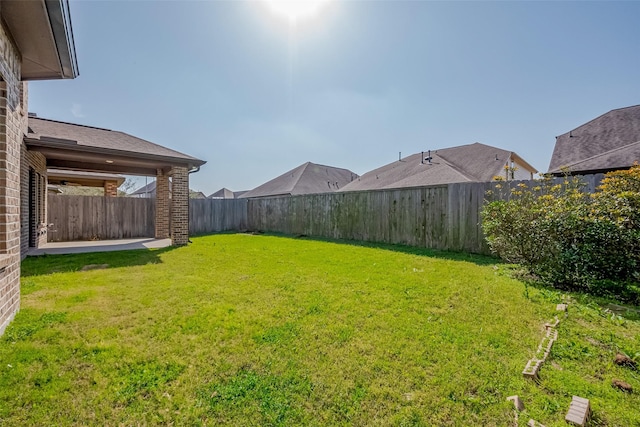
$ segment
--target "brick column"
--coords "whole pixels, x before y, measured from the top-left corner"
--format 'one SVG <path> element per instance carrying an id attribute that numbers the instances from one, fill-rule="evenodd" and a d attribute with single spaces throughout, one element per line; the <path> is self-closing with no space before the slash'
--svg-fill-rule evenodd
<path id="1" fill-rule="evenodd" d="M 171 232 L 172 244 L 178 246 L 187 244 L 189 235 L 189 175 L 186 167 L 174 167 L 172 170 L 172 188 L 171 211 Z"/>
<path id="2" fill-rule="evenodd" d="M 117 191 L 118 186 L 116 181 L 105 181 L 104 188 L 104 196 L 109 197 L 117 197 L 118 194 Z"/>
<path id="3" fill-rule="evenodd" d="M 170 238 L 170 205 L 169 176 L 160 169 L 158 169 L 156 179 L 156 205 L 155 228 L 155 238 L 160 239 Z"/>

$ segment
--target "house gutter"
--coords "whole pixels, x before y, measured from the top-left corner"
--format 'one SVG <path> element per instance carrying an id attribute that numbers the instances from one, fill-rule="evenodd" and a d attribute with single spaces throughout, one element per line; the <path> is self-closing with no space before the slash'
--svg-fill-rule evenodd
<path id="1" fill-rule="evenodd" d="M 47 12 L 53 34 L 62 72 L 62 78 L 71 79 L 77 77 L 79 73 L 76 54 L 68 0 L 45 0 Z"/>

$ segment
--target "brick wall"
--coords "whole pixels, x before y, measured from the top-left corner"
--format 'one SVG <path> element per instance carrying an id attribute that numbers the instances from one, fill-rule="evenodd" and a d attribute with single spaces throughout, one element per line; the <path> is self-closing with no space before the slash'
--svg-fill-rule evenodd
<path id="1" fill-rule="evenodd" d="M 20 172 L 21 192 L 21 253 L 23 258 L 30 247 L 39 247 L 47 242 L 46 207 L 46 188 L 47 184 L 46 167 L 46 158 L 40 153 L 27 150 L 25 144 L 21 141 L 21 168 Z"/>
<path id="2" fill-rule="evenodd" d="M 189 221 L 189 176 L 187 167 L 172 167 L 171 210 L 171 237 L 173 245 L 185 245 L 188 243 Z"/>
<path id="3" fill-rule="evenodd" d="M 118 190 L 118 185 L 116 181 L 105 181 L 104 188 L 104 195 L 107 197 L 115 197 L 118 195 L 117 188 Z"/>
<path id="4" fill-rule="evenodd" d="M 161 169 L 158 169 L 156 179 L 156 209 L 155 232 L 155 237 L 159 239 L 164 239 L 170 237 L 170 225 L 169 221 L 170 213 L 170 202 L 169 179 L 169 175 L 164 173 Z"/>
<path id="5" fill-rule="evenodd" d="M 19 81 L 20 71 L 20 60 L 18 52 L 2 23 L 0 22 L 0 99 L 0 335 L 19 309 L 20 299 L 20 250 L 21 246 L 20 211 L 21 204 L 20 200 L 22 140 L 27 124 L 27 113 L 26 96 L 21 99 L 21 94 L 26 95 L 26 90 Z"/>

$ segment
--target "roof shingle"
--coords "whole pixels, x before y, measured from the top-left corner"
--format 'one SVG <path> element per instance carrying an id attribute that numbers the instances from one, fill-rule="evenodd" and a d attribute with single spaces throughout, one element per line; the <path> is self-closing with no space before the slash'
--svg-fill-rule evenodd
<path id="1" fill-rule="evenodd" d="M 588 173 L 627 168 L 640 159 L 640 105 L 612 110 L 564 134 L 557 137 L 549 168 L 549 173 L 561 173 L 565 168 L 574 173 Z"/>
<path id="2" fill-rule="evenodd" d="M 122 132 L 101 128 L 63 122 L 36 117 L 28 117 L 29 132 L 27 137 L 31 139 L 49 140 L 56 140 L 56 142 L 66 142 L 81 147 L 89 147 L 115 151 L 124 154 L 128 153 L 133 155 L 142 154 L 172 159 L 198 165 L 204 164 L 204 161 L 188 155 Z"/>
<path id="3" fill-rule="evenodd" d="M 238 198 L 248 198 L 265 197 L 281 195 L 293 195 L 335 192 L 359 176 L 350 170 L 315 164 L 310 162 L 307 162 L 239 196 Z"/>
<path id="4" fill-rule="evenodd" d="M 423 152 L 409 156 L 366 173 L 343 188 L 339 191 L 350 191 L 399 188 L 466 182 L 487 182 L 492 180 L 495 176 L 504 174 L 504 165 L 512 159 L 516 159 L 519 165 L 531 173 L 538 172 L 513 152 L 478 143 Z M 430 153 L 431 161 L 427 160 Z"/>

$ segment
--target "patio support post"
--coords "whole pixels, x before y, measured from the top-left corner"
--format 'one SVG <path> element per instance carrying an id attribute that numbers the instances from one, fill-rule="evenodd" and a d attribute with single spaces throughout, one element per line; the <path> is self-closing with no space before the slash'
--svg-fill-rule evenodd
<path id="1" fill-rule="evenodd" d="M 156 179 L 156 204 L 155 227 L 155 238 L 160 239 L 170 238 L 169 222 L 170 218 L 170 205 L 169 176 L 162 169 L 158 169 Z"/>
<path id="2" fill-rule="evenodd" d="M 104 184 L 104 196 L 109 197 L 117 197 L 118 193 L 118 186 L 116 181 L 110 181 L 106 180 Z"/>
<path id="3" fill-rule="evenodd" d="M 187 245 L 189 236 L 189 176 L 187 167 L 172 167 L 172 187 L 171 210 L 171 232 L 172 244 L 178 246 Z"/>

